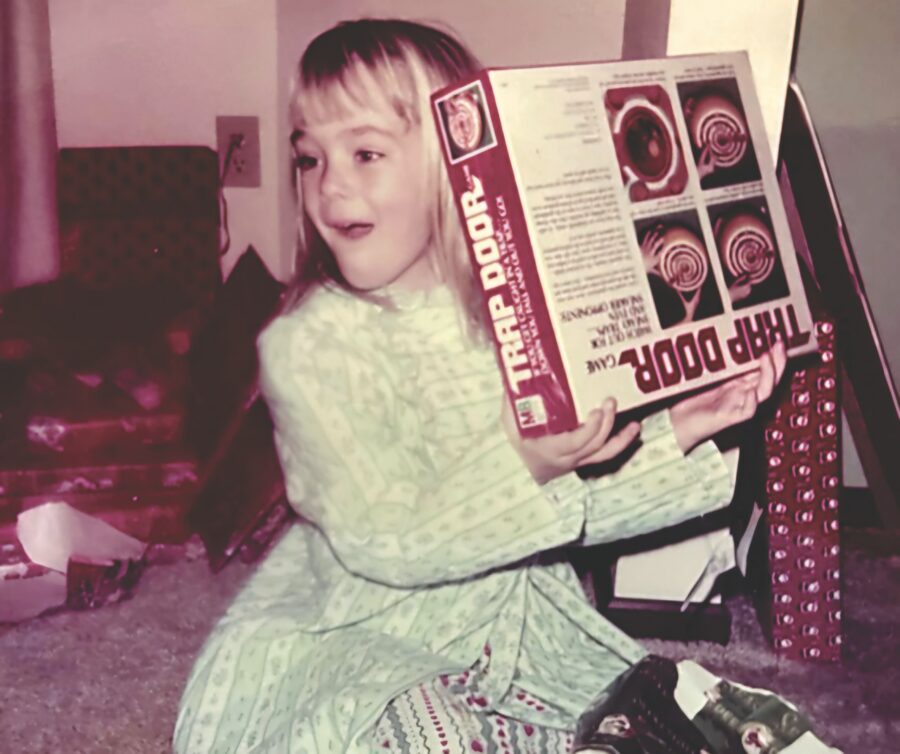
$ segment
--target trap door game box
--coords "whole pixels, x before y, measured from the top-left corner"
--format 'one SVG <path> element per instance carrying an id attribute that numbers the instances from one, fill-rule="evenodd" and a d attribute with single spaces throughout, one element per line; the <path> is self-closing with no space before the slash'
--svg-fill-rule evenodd
<path id="1" fill-rule="evenodd" d="M 459 213 L 521 435 L 533 436 L 573 429 L 607 396 L 615 396 L 621 412 L 740 374 L 779 337 L 793 356 L 816 349 L 815 334 L 745 52 L 647 60 L 488 70 L 433 95 L 434 115 Z"/>

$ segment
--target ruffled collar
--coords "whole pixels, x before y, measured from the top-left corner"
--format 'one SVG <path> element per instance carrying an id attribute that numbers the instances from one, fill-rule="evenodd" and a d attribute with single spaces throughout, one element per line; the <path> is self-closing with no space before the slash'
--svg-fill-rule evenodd
<path id="1" fill-rule="evenodd" d="M 321 284 L 322 289 L 332 294 L 355 301 L 365 306 L 373 306 L 388 311 L 414 311 L 420 309 L 450 306 L 455 306 L 455 298 L 450 288 L 443 283 L 430 289 L 416 290 L 409 290 L 397 285 L 388 285 L 365 294 L 358 294 L 337 284 L 329 282 L 325 282 Z"/>
<path id="2" fill-rule="evenodd" d="M 416 290 L 410 290 L 394 285 L 390 285 L 378 290 L 377 295 L 383 298 L 388 305 L 400 311 L 414 311 L 419 309 L 448 306 L 453 306 L 455 302 L 451 289 L 445 285 L 441 284 L 430 289 Z"/>

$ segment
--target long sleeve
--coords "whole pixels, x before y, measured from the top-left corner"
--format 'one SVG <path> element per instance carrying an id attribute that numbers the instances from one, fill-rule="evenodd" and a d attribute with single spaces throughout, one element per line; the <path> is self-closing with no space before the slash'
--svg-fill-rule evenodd
<path id="1" fill-rule="evenodd" d="M 733 482 L 731 473 L 715 443 L 706 441 L 685 455 L 678 445 L 667 411 L 662 411 L 643 420 L 641 431 L 641 445 L 632 457 L 618 471 L 583 481 L 580 486 L 567 479 L 572 495 L 582 495 L 585 485 L 588 490 L 584 543 L 590 545 L 636 536 L 680 523 L 725 507 L 733 498 Z M 563 497 L 567 494 L 558 488 L 555 495 Z"/>
<path id="2" fill-rule="evenodd" d="M 564 505 L 534 482 L 497 423 L 472 437 L 466 450 L 453 459 L 433 458 L 426 451 L 417 417 L 397 396 L 388 377 L 374 363 L 329 338 L 301 337 L 293 327 L 275 325 L 260 340 L 261 384 L 276 427 L 276 439 L 291 503 L 323 530 L 338 558 L 350 570 L 375 581 L 406 587 L 456 580 L 521 560 L 541 550 L 576 539 L 581 533 L 584 516 L 583 500 L 568 500 Z"/>
<path id="3" fill-rule="evenodd" d="M 270 326 L 260 339 L 261 383 L 276 426 L 276 439 L 291 503 L 325 533 L 335 553 L 347 569 L 369 579 L 399 587 L 412 587 L 462 579 L 517 562 L 541 551 L 579 540 L 587 526 L 587 537 L 612 538 L 672 523 L 708 509 L 709 472 L 704 463 L 672 452 L 671 432 L 662 422 L 657 434 L 621 472 L 586 484 L 573 474 L 542 488 L 533 479 L 499 425 L 500 381 L 492 354 L 453 354 L 454 374 L 447 376 L 448 361 L 435 357 L 433 370 L 418 366 L 420 381 L 413 387 L 401 388 L 402 370 L 391 369 L 391 355 L 380 352 L 382 342 L 366 344 L 366 334 L 377 340 L 376 330 L 359 330 L 368 322 L 313 322 L 284 318 Z M 657 496 L 657 467 L 667 467 L 673 491 L 675 475 L 690 471 L 691 486 L 676 505 L 667 504 Z M 480 400 L 491 418 L 473 426 L 458 411 L 460 403 Z M 462 431 L 465 441 L 444 442 L 436 435 Z M 430 413 L 421 409 L 431 395 L 440 406 Z"/>

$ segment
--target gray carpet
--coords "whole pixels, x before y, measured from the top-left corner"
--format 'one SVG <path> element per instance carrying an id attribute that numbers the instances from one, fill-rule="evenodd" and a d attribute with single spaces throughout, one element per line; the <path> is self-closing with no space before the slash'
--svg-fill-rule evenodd
<path id="1" fill-rule="evenodd" d="M 211 576 L 203 560 L 153 567 L 145 575 L 133 600 L 91 612 L 56 614 L 21 625 L 0 629 L 0 750 L 5 754 L 143 754 L 167 752 L 179 695 L 194 656 L 209 629 L 253 567 L 233 562 L 221 574 Z M 900 555 L 900 537 L 876 532 L 853 532 L 845 540 L 845 661 L 839 665 L 807 664 L 777 659 L 767 647 L 747 598 L 738 596 L 729 602 L 735 620 L 730 645 L 646 641 L 651 650 L 677 658 L 693 657 L 722 675 L 747 684 L 772 688 L 799 704 L 813 720 L 820 735 L 847 753 L 894 754 L 900 750 Z"/>

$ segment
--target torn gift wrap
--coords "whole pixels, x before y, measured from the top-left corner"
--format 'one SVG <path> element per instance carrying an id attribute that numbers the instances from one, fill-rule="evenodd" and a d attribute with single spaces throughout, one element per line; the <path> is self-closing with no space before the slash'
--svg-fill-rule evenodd
<path id="1" fill-rule="evenodd" d="M 141 575 L 147 545 L 100 520 L 77 510 L 65 503 L 50 502 L 20 513 L 17 523 L 17 534 L 24 556 L 30 562 L 4 566 L 0 587 L 0 622 L 15 622 L 39 615 L 45 611 L 67 605 L 71 607 L 95 607 L 128 596 Z"/>
<path id="2" fill-rule="evenodd" d="M 31 561 L 57 571 L 65 572 L 70 557 L 86 557 L 96 560 L 140 560 L 148 545 L 117 530 L 105 522 L 80 512 L 67 504 L 50 502 L 21 513 L 18 518 L 17 529 L 19 539 L 25 552 Z"/>

